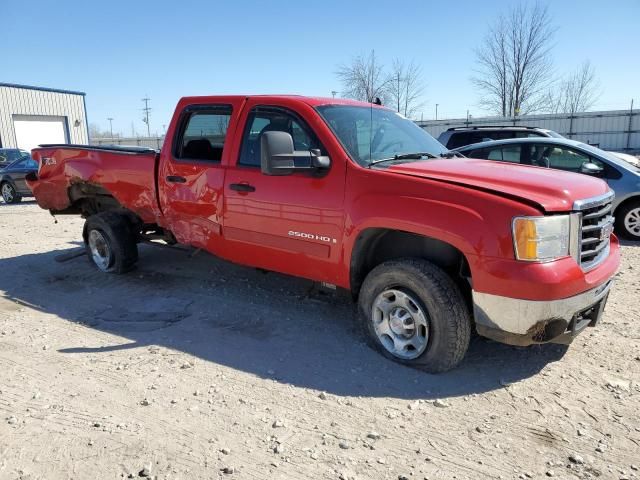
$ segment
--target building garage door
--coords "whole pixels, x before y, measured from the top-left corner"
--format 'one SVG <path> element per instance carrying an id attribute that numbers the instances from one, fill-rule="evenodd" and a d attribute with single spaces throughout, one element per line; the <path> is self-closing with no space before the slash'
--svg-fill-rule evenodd
<path id="1" fill-rule="evenodd" d="M 16 137 L 17 147 L 29 151 L 41 144 L 53 144 L 68 143 L 67 124 L 66 117 L 60 116 L 13 115 L 14 130 Z"/>

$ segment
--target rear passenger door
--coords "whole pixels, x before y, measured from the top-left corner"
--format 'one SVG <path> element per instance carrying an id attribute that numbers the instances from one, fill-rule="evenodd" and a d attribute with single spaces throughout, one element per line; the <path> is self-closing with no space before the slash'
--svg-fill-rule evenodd
<path id="1" fill-rule="evenodd" d="M 222 198 L 225 170 L 224 166 L 229 150 L 229 140 L 235 117 L 241 108 L 243 99 L 231 98 L 216 104 L 186 105 L 180 113 L 176 125 L 172 125 L 173 138 L 167 138 L 163 148 L 158 177 L 160 200 L 164 215 L 178 241 L 217 253 L 221 246 Z"/>
<path id="2" fill-rule="evenodd" d="M 19 194 L 29 194 L 30 190 L 27 185 L 25 178 L 28 173 L 37 170 L 37 163 L 29 157 L 14 164 L 10 169 L 9 173 Z"/>

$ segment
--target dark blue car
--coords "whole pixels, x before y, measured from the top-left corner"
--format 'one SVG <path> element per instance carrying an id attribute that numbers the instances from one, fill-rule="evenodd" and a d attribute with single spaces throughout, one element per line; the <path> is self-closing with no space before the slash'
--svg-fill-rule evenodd
<path id="1" fill-rule="evenodd" d="M 8 204 L 20 202 L 23 197 L 32 196 L 32 192 L 27 185 L 25 179 L 26 175 L 32 172 L 36 172 L 38 168 L 38 164 L 28 153 L 27 156 L 16 160 L 0 170 L 0 193 L 4 201 Z"/>

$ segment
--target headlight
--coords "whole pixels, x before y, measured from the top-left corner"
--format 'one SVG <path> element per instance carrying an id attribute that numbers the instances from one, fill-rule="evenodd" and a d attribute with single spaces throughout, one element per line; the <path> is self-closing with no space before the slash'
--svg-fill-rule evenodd
<path id="1" fill-rule="evenodd" d="M 518 260 L 531 261 L 549 261 L 570 255 L 570 215 L 557 215 L 544 217 L 515 217 L 512 224 L 515 254 Z"/>

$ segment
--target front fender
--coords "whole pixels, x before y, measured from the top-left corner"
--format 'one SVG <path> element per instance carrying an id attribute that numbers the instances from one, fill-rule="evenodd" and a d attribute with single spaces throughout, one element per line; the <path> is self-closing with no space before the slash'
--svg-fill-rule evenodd
<path id="1" fill-rule="evenodd" d="M 403 231 L 439 240 L 453 246 L 464 254 L 470 265 L 472 277 L 475 269 L 482 268 L 481 262 L 489 258 L 514 258 L 511 224 L 513 217 L 519 215 L 540 215 L 539 211 L 531 206 L 488 192 L 466 188 L 461 186 L 425 179 L 395 177 L 392 183 L 377 178 L 376 174 L 365 172 L 366 178 L 362 180 L 355 177 L 350 183 L 354 188 L 348 191 L 346 205 L 349 205 L 345 220 L 344 255 L 344 266 L 349 270 L 357 239 L 362 232 L 370 228 L 380 228 Z"/>

